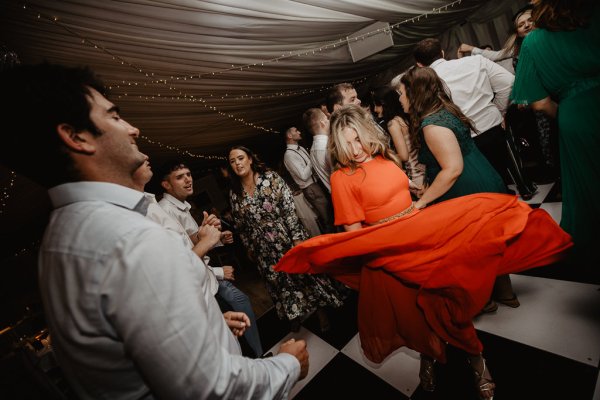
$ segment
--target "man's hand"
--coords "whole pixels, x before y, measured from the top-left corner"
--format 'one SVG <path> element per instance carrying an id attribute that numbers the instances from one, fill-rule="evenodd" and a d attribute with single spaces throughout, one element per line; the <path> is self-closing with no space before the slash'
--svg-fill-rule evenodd
<path id="1" fill-rule="evenodd" d="M 214 214 L 210 214 L 210 215 L 205 211 L 203 211 L 203 220 L 200 226 L 209 225 L 216 227 L 219 230 L 221 230 L 221 222 Z"/>
<path id="2" fill-rule="evenodd" d="M 198 231 L 198 242 L 203 242 L 206 246 L 209 249 L 218 243 L 220 239 L 221 233 L 215 226 L 207 224 L 203 224 Z"/>
<path id="3" fill-rule="evenodd" d="M 236 337 L 239 337 L 243 335 L 247 327 L 251 326 L 250 320 L 246 314 L 242 312 L 238 312 L 228 311 L 223 314 L 226 323 Z"/>
<path id="4" fill-rule="evenodd" d="M 231 266 L 224 266 L 222 267 L 224 275 L 223 279 L 231 281 L 233 281 L 235 280 L 234 275 L 234 268 Z"/>
<path id="5" fill-rule="evenodd" d="M 306 377 L 308 372 L 309 366 L 309 355 L 307 349 L 306 342 L 303 340 L 296 340 L 292 338 L 280 346 L 279 353 L 287 353 L 292 355 L 296 357 L 300 363 L 300 367 L 301 369 L 299 379 L 300 380 Z"/>
<path id="6" fill-rule="evenodd" d="M 222 232 L 221 233 L 221 237 L 220 239 L 223 244 L 230 244 L 234 242 L 233 235 L 231 231 L 227 230 Z"/>

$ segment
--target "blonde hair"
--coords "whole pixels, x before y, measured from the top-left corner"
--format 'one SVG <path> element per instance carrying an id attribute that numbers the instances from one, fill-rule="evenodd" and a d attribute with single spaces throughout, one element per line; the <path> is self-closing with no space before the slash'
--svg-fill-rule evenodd
<path id="1" fill-rule="evenodd" d="M 366 110 L 357 105 L 349 104 L 339 109 L 332 114 L 331 119 L 331 139 L 329 142 L 329 150 L 334 170 L 346 167 L 350 168 L 351 171 L 355 171 L 359 164 L 354 161 L 352 152 L 346 141 L 343 132 L 344 129 L 349 128 L 355 131 L 366 153 L 372 156 L 380 155 L 401 167 L 401 162 L 397 155 L 390 149 L 388 138 Z"/>

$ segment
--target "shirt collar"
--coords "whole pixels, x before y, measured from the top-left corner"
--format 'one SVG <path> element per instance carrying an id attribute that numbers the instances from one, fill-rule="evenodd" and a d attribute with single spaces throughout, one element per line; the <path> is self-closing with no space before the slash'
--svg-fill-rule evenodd
<path id="1" fill-rule="evenodd" d="M 87 201 L 103 201 L 132 210 L 134 210 L 140 201 L 145 196 L 142 192 L 117 184 L 105 182 L 80 181 L 82 182 L 70 182 L 53 187 L 47 190 L 54 208 L 59 208 L 73 203 Z"/>
<path id="2" fill-rule="evenodd" d="M 152 202 L 155 203 L 157 202 L 155 194 L 147 192 L 144 192 L 144 196 Z"/>
<path id="3" fill-rule="evenodd" d="M 180 201 L 176 198 L 168 193 L 163 193 L 163 198 L 175 205 L 179 210 L 183 211 L 187 211 L 191 209 L 191 205 L 186 201 L 182 202 Z"/>
<path id="4" fill-rule="evenodd" d="M 438 59 L 432 63 L 430 64 L 430 68 L 433 68 L 443 62 L 446 61 L 444 58 L 439 58 L 441 59 Z"/>

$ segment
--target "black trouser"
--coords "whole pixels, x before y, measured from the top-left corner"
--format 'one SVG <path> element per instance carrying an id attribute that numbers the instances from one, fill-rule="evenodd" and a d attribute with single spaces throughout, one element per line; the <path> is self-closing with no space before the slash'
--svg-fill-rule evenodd
<path id="1" fill-rule="evenodd" d="M 505 183 L 514 183 L 521 196 L 532 195 L 537 189 L 534 183 L 526 177 L 523 171 L 522 163 L 513 138 L 511 134 L 503 129 L 500 124 L 474 137 L 475 144 L 501 176 Z"/>
<path id="2" fill-rule="evenodd" d="M 319 218 L 319 223 L 321 226 L 321 231 L 325 233 L 329 233 L 333 232 L 333 220 L 329 204 L 330 200 L 321 187 L 316 181 L 302 190 L 305 198 L 311 205 Z"/>

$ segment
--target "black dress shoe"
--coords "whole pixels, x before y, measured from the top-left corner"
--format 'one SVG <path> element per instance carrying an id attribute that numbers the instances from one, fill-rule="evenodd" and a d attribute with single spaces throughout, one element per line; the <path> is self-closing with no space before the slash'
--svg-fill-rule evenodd
<path id="1" fill-rule="evenodd" d="M 527 201 L 531 199 L 534 195 L 534 193 L 522 193 L 524 194 L 520 194 L 521 199 Z"/>

